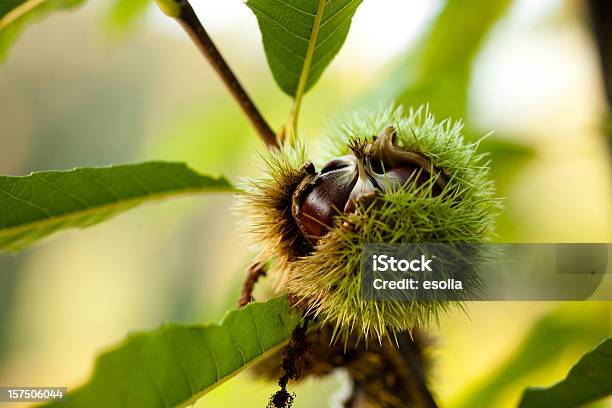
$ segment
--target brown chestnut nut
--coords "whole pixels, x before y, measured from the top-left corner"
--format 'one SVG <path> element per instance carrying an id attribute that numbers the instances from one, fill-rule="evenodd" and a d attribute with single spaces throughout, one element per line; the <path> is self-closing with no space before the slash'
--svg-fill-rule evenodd
<path id="1" fill-rule="evenodd" d="M 341 213 L 349 214 L 355 211 L 359 201 L 363 198 L 404 188 L 413 183 L 421 186 L 429 180 L 433 168 L 427 159 L 417 153 L 404 151 L 393 145 L 393 128 L 389 127 L 371 143 L 364 141 L 351 143 L 351 154 L 334 159 L 327 163 L 301 196 L 300 210 L 298 214 L 298 221 L 304 233 L 315 244 L 333 225 L 333 218 Z M 442 189 L 437 182 L 432 191 L 434 195 L 440 194 Z"/>
<path id="2" fill-rule="evenodd" d="M 300 214 L 300 222 L 304 233 L 312 239 L 322 237 L 333 224 L 333 217 L 343 211 L 357 180 L 357 174 L 354 169 L 354 157 L 346 156 L 331 161 L 325 166 L 315 180 L 313 185 L 304 193 Z"/>

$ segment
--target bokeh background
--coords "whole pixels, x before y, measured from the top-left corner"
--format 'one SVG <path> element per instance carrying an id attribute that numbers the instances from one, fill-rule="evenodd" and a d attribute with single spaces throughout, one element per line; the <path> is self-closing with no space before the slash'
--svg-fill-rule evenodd
<path id="1" fill-rule="evenodd" d="M 492 152 L 494 175 L 507 210 L 499 221 L 499 242 L 612 242 L 612 201 L 611 140 L 605 137 L 607 107 L 598 53 L 590 29 L 586 2 L 574 0 L 459 1 L 415 0 L 365 0 L 356 15 L 347 42 L 318 85 L 306 97 L 300 122 L 308 144 L 315 146 L 328 120 L 339 120 L 354 107 L 373 109 L 392 100 L 412 105 L 427 102 L 440 117 L 463 118 L 469 138 L 494 132 L 482 148 Z M 52 15 L 25 30 L 0 67 L 0 174 L 23 175 L 31 171 L 114 164 L 156 159 L 184 161 L 204 173 L 226 175 L 233 181 L 258 174 L 254 153 L 262 146 L 212 71 L 183 33 L 147 0 L 89 0 L 84 7 Z M 230 212 L 232 196 L 187 197 L 134 210 L 109 222 L 81 231 L 63 232 L 16 256 L 0 256 L 0 385 L 76 386 L 86 380 L 98 352 L 121 340 L 129 332 L 154 328 L 167 321 L 194 322 L 218 320 L 237 298 L 244 270 L 253 254 L 244 244 L 236 226 L 242 221 Z M 477 302 L 441 320 L 432 330 L 432 387 L 443 407 L 514 407 L 526 385 L 548 385 L 563 378 L 578 357 L 612 332 L 611 302 Z M 277 88 L 267 68 L 255 18 L 241 0 L 200 0 L 192 2 L 212 36 L 271 123 L 278 128 L 287 118 L 291 100 Z M 276 387 L 245 372 L 221 386 L 195 404 L 199 407 L 262 407 Z M 342 372 L 329 379 L 310 380 L 296 387 L 296 408 L 333 406 L 348 390 Z M 612 406 L 609 400 L 596 406 Z"/>

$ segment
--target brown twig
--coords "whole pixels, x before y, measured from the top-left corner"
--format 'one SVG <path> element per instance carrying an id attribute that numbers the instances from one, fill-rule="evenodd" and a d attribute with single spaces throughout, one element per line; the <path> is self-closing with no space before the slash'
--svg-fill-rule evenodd
<path id="1" fill-rule="evenodd" d="M 612 5 L 609 0 L 589 0 L 588 2 L 594 39 L 599 53 L 602 72 L 602 76 L 607 99 L 608 114 L 606 120 L 605 132 L 608 140 L 609 153 L 612 155 L 612 62 L 612 28 L 609 21 L 612 17 Z"/>
<path id="2" fill-rule="evenodd" d="M 238 308 L 241 308 L 247 305 L 252 299 L 252 294 L 255 284 L 259 278 L 266 275 L 265 265 L 260 262 L 254 262 L 248 269 L 247 277 L 244 282 L 241 292 L 241 295 L 238 302 Z"/>
<path id="3" fill-rule="evenodd" d="M 612 4 L 607 0 L 589 0 L 588 4 L 590 11 L 593 33 L 594 37 L 599 53 L 602 72 L 608 102 L 612 105 L 612 29 L 610 26 L 610 18 L 612 18 Z"/>
<path id="4" fill-rule="evenodd" d="M 359 385 L 354 381 L 352 381 L 352 387 L 351 392 L 347 399 L 343 402 L 343 408 L 353 408 L 357 407 L 360 392 L 359 387 Z"/>
<path id="5" fill-rule="evenodd" d="M 275 134 L 269 125 L 263 117 L 230 68 L 206 31 L 196 15 L 188 0 L 180 0 L 176 1 L 181 10 L 175 18 L 198 47 L 218 74 L 230 92 L 250 121 L 265 144 L 270 148 L 275 148 L 279 147 L 279 143 Z"/>
<path id="6" fill-rule="evenodd" d="M 418 395 L 423 407 L 432 408 L 439 408 L 427 384 L 420 360 L 418 360 L 416 346 L 413 341 L 409 336 L 403 335 L 398 337 L 398 348 L 392 348 L 397 351 L 403 362 L 402 366 L 408 370 L 410 380 L 413 384 L 413 386 Z"/>

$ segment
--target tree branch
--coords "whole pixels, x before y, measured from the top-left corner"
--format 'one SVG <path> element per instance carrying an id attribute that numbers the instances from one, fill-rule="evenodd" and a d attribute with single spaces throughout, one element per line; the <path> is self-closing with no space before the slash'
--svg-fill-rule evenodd
<path id="1" fill-rule="evenodd" d="M 594 38 L 599 52 L 602 75 L 604 83 L 607 100 L 608 114 L 606 120 L 605 132 L 608 139 L 608 145 L 609 151 L 612 155 L 612 53 L 612 28 L 609 21 L 612 17 L 612 5 L 609 0 L 589 0 L 588 2 Z"/>
<path id="2" fill-rule="evenodd" d="M 241 308 L 245 306 L 252 301 L 252 293 L 255 285 L 259 278 L 266 275 L 265 266 L 263 262 L 256 262 L 248 267 L 247 277 L 244 281 L 237 307 Z"/>
<path id="3" fill-rule="evenodd" d="M 392 352 L 397 352 L 403 362 L 402 366 L 406 368 L 409 374 L 409 378 L 413 384 L 414 388 L 418 395 L 423 407 L 432 408 L 439 408 L 431 392 L 428 387 L 423 370 L 422 365 L 418 360 L 416 356 L 417 355 L 416 346 L 408 334 L 402 333 L 397 339 L 399 348 L 392 348 Z"/>
<path id="4" fill-rule="evenodd" d="M 589 0 L 589 5 L 591 17 L 593 33 L 599 53 L 603 78 L 608 102 L 612 105 L 612 29 L 610 26 L 610 18 L 612 18 L 612 4 L 607 0 Z"/>
<path id="5" fill-rule="evenodd" d="M 188 0 L 156 0 L 163 12 L 176 19 L 194 42 L 220 77 L 251 123 L 264 143 L 270 148 L 277 148 L 279 145 L 276 135 L 263 117 L 230 68 L 206 31 L 196 15 Z"/>

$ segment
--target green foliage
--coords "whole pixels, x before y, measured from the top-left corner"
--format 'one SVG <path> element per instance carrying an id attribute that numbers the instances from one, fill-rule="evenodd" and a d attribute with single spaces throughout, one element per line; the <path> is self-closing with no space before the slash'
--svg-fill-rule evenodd
<path id="1" fill-rule="evenodd" d="M 247 0 L 247 4 L 257 17 L 268 62 L 276 81 L 285 93 L 291 96 L 296 96 L 301 78 L 305 75 L 305 92 L 313 86 L 343 45 L 349 30 L 352 18 L 362 0 L 285 0 Z M 307 59 L 308 49 L 313 50 L 311 63 Z M 315 42 L 311 41 L 313 32 L 317 33 Z"/>
<path id="2" fill-rule="evenodd" d="M 0 62 L 6 57 L 7 51 L 27 24 L 48 13 L 55 10 L 71 8 L 81 4 L 84 0 L 2 0 L 0 3 Z"/>
<path id="3" fill-rule="evenodd" d="M 433 23 L 429 31 L 421 40 L 413 52 L 407 53 L 393 73 L 378 87 L 364 97 L 376 100 L 383 98 L 392 99 L 407 106 L 414 106 L 418 104 L 427 104 L 431 112 L 441 119 L 449 118 L 467 121 L 464 131 L 465 139 L 473 142 L 492 129 L 478 129 L 470 125 L 468 114 L 469 91 L 474 62 L 494 27 L 508 12 L 514 4 L 514 0 L 493 0 L 484 2 L 476 0 L 449 0 Z M 490 154 L 492 172 L 499 194 L 503 196 L 510 194 L 507 190 L 535 156 L 534 148 L 514 137 L 501 140 L 496 130 L 491 137 L 484 139 L 480 150 Z M 505 212 L 498 218 L 498 232 L 504 236 L 515 232 L 518 224 L 511 217 L 514 203 L 510 201 Z M 514 239 L 520 239 L 517 235 Z"/>
<path id="4" fill-rule="evenodd" d="M 534 324 L 514 351 L 503 361 L 479 384 L 470 388 L 468 393 L 469 397 L 456 405 L 457 408 L 463 408 L 496 406 L 500 399 L 511 387 L 519 385 L 521 381 L 528 380 L 530 375 L 558 363 L 558 356 L 577 348 L 581 351 L 591 347 L 607 335 L 609 329 L 605 323 L 609 318 L 609 308 L 602 303 L 601 307 L 587 309 L 587 313 L 578 306 L 566 305 L 543 317 Z"/>
<path id="5" fill-rule="evenodd" d="M 408 106 L 428 104 L 432 112 L 438 117 L 460 119 L 465 117 L 472 64 L 484 40 L 497 20 L 502 16 L 512 3 L 512 0 L 493 0 L 484 2 L 480 0 L 456 0 L 447 2 L 446 6 L 436 20 L 429 34 L 424 39 L 415 55 L 410 55 L 406 62 L 402 67 L 399 80 L 405 84 L 397 101 Z"/>
<path id="6" fill-rule="evenodd" d="M 257 360 L 274 352 L 285 343 L 300 320 L 300 315 L 290 310 L 287 298 L 282 296 L 263 303 L 253 303 L 242 309 L 229 312 L 219 324 L 197 325 L 186 325 L 168 324 L 153 332 L 133 334 L 117 347 L 103 354 L 97 359 L 92 377 L 87 384 L 68 394 L 67 399 L 46 406 L 53 407 L 85 407 L 89 408 L 122 406 L 127 407 L 152 407 L 185 406 L 193 403 L 206 393 L 246 368 Z"/>
<path id="7" fill-rule="evenodd" d="M 121 31 L 125 30 L 135 21 L 144 15 L 146 11 L 153 1 L 149 0 L 115 0 L 113 5 L 111 6 L 108 19 L 111 26 Z"/>
<path id="8" fill-rule="evenodd" d="M 205 192 L 230 192 L 235 190 L 226 179 L 200 175 L 181 163 L 150 162 L 140 164 L 116 166 L 101 168 L 84 168 L 67 171 L 40 172 L 21 177 L 11 176 L 0 176 L 0 200 L 2 207 L 0 214 L 0 251 L 15 251 L 21 249 L 37 240 L 61 229 L 76 227 L 82 228 L 98 223 L 144 202 L 161 199 L 171 195 Z"/>
<path id="9" fill-rule="evenodd" d="M 282 297 L 229 313 L 219 325 L 167 325 L 153 332 L 131 335 L 126 341 L 98 358 L 90 381 L 56 406 L 87 407 L 126 406 L 171 406 L 191 404 L 205 393 L 284 344 L 299 321 L 299 316 L 289 310 L 287 299 Z M 355 301 L 359 280 L 347 281 L 342 273 L 355 267 L 353 254 L 365 240 L 414 241 L 413 233 L 442 230 L 442 239 L 465 239 L 464 232 L 485 231 L 492 223 L 488 210 L 495 206 L 486 172 L 476 167 L 482 158 L 468 145 L 453 145 L 461 142 L 460 128 L 447 122 L 434 128 L 430 116 L 424 125 L 399 127 L 400 135 L 430 136 L 414 140 L 420 150 L 437 153 L 431 160 L 444 169 L 459 162 L 457 183 L 466 182 L 465 212 L 457 215 L 440 198 L 422 198 L 410 191 L 388 195 L 377 215 L 370 213 L 367 221 L 358 220 L 359 213 L 343 220 L 364 229 L 354 234 L 337 234 L 337 243 L 323 240 L 319 252 L 294 264 L 292 291 L 313 299 L 325 292 L 330 303 L 307 305 L 340 325 L 356 327 L 379 334 L 386 332 L 388 324 L 401 328 L 428 322 L 447 306 L 424 308 L 414 304 L 384 304 L 378 309 Z M 227 180 L 198 174 L 180 163 L 156 163 L 36 173 L 25 177 L 0 176 L 0 252 L 18 250 L 61 229 L 90 226 L 147 201 L 185 193 L 235 191 Z M 409 107 L 425 104 L 440 118 L 465 118 L 473 62 L 490 30 L 511 5 L 513 0 L 448 0 L 425 39 L 391 80 L 388 91 Z M 258 21 L 267 58 L 275 80 L 284 92 L 296 98 L 298 116 L 300 97 L 316 83 L 344 43 L 360 0 L 246 0 Z M 538 322 L 517 348 L 486 380 L 473 390 L 461 406 L 495 406 L 504 393 L 535 372 L 555 363 L 557 355 L 577 345 L 582 346 L 603 335 L 605 316 L 591 314 L 568 320 L 566 315 L 554 313 Z M 573 407 L 597 400 L 612 393 L 612 339 L 608 339 L 582 358 L 563 381 L 548 388 L 528 388 L 519 407 Z M 49 12 L 79 5 L 84 0 L 0 0 L 0 61 L 26 24 Z M 507 165 L 516 173 L 517 161 L 534 153 L 523 146 L 487 138 L 480 147 L 492 153 L 493 166 Z M 303 151 L 296 149 L 291 156 L 267 163 L 283 172 L 267 185 L 277 194 L 288 194 L 275 188 L 297 179 L 296 166 L 304 162 Z M 123 29 L 150 4 L 150 0 L 115 0 L 109 19 Z M 372 136 L 388 123 L 388 116 L 357 124 L 346 136 Z M 264 231 L 277 239 L 283 226 L 272 210 L 262 215 L 268 222 Z M 274 239 L 268 250 L 284 268 L 286 262 L 282 240 Z M 175 0 L 155 0 L 167 14 L 176 17 L 179 11 Z M 448 134 L 446 150 L 436 151 L 435 134 Z M 259 204 L 276 203 L 278 196 L 259 197 Z M 388 229 L 389 220 L 398 220 L 398 224 Z M 324 314 L 332 309 L 336 315 Z M 349 128 L 337 130 L 340 135 Z M 411 230 L 400 224 L 405 221 Z"/>
<path id="10" fill-rule="evenodd" d="M 612 337 L 600 343 L 594 350 L 587 353 L 573 366 L 564 380 L 548 388 L 529 388 L 524 394 L 519 408 L 572 408 L 596 401 L 612 394 Z"/>
<path id="11" fill-rule="evenodd" d="M 362 96 L 361 104 L 368 104 L 369 100 L 393 99 L 407 106 L 426 104 L 431 112 L 439 118 L 467 119 L 467 107 L 473 62 L 480 51 L 487 37 L 499 19 L 503 17 L 513 4 L 513 0 L 497 0 L 482 2 L 475 0 L 456 0 L 447 2 L 428 33 L 424 35 L 414 51 L 405 55 L 390 76 L 383 81 L 378 87 Z M 490 154 L 492 171 L 496 182 L 496 186 L 504 195 L 504 188 L 534 156 L 534 149 L 523 142 L 519 142 L 510 138 L 501 139 L 496 132 L 490 137 L 484 139 L 480 146 L 481 150 Z M 464 132 L 466 139 L 471 141 L 480 139 L 484 132 L 473 128 L 467 123 Z M 506 215 L 502 213 L 501 220 L 505 222 Z"/>

